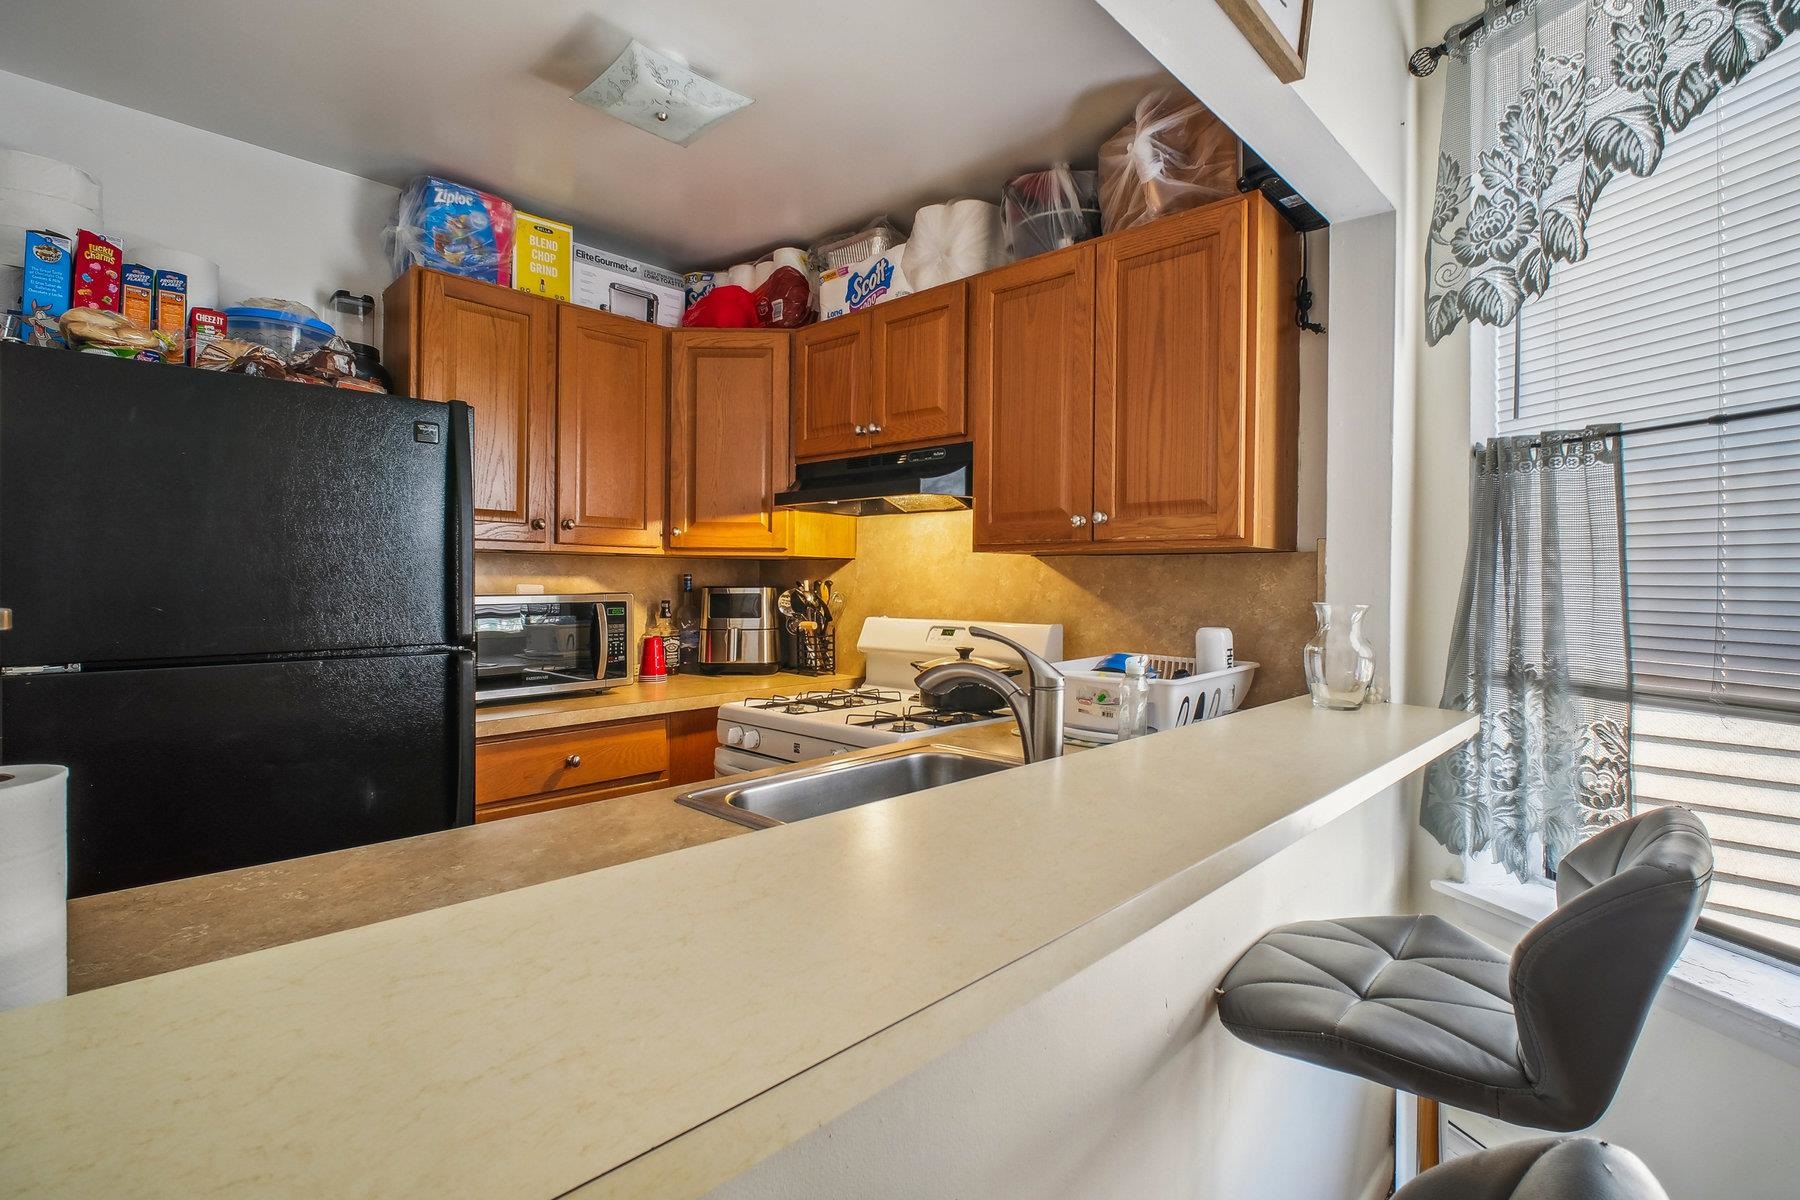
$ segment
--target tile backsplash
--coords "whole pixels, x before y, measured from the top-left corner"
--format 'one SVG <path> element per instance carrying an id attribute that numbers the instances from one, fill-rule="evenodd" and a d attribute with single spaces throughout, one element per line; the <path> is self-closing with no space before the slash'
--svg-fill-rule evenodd
<path id="1" fill-rule="evenodd" d="M 866 616 L 937 617 L 1063 623 L 1067 657 L 1127 651 L 1191 656 L 1194 629 L 1205 624 L 1232 628 L 1238 658 L 1261 664 L 1248 702 L 1259 705 L 1305 692 L 1301 650 L 1316 628 L 1310 605 L 1318 590 L 1318 554 L 1313 551 L 1282 553 L 1052 556 L 971 552 L 972 513 L 961 512 L 864 517 L 858 523 L 858 557 L 854 562 L 770 561 L 762 565 L 762 583 L 781 586 L 803 577 L 831 577 L 844 601 L 839 620 L 839 664 L 846 670 L 862 669 L 855 643 Z"/>

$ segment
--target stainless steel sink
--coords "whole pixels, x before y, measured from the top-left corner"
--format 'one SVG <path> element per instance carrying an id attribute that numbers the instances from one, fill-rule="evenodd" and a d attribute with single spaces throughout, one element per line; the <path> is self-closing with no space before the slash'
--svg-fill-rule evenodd
<path id="1" fill-rule="evenodd" d="M 678 795 L 677 803 L 757 829 L 785 824 L 998 772 L 1019 764 L 1008 759 L 945 745 L 895 748 L 879 755 L 847 761 L 834 760 L 740 782 L 724 782 Z"/>

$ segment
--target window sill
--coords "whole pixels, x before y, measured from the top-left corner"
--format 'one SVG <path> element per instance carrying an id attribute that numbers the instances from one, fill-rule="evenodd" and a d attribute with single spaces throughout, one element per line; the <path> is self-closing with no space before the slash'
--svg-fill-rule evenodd
<path id="1" fill-rule="evenodd" d="M 1657 1005 L 1794 1064 L 1800 1066 L 1800 974 L 1698 935 L 1689 942 L 1657 1000 Z M 1554 890 L 1546 883 L 1503 882 L 1467 883 L 1450 880 L 1432 880 L 1431 889 L 1493 919 L 1515 938 L 1554 908 Z"/>

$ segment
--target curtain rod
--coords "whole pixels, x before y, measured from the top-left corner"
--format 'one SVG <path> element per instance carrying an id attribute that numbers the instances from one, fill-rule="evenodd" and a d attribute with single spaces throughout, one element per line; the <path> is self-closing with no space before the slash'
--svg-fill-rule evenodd
<path id="1" fill-rule="evenodd" d="M 1628 437 L 1705 426 L 1723 427 L 1736 421 L 1771 417 L 1800 412 L 1800 401 L 1791 401 L 1750 409 L 1735 410 L 1698 417 L 1683 418 L 1643 425 L 1624 426 L 1611 431 L 1611 436 Z M 1581 431 L 1569 430 L 1564 437 L 1552 440 L 1572 440 L 1580 436 Z M 1528 444 L 1535 447 L 1544 445 L 1544 435 L 1537 435 Z"/>
<path id="2" fill-rule="evenodd" d="M 1446 33 L 1443 41 L 1433 46 L 1423 47 L 1415 51 L 1408 60 L 1408 72 L 1416 78 L 1425 78 L 1434 72 L 1438 63 L 1449 51 L 1449 43 L 1453 40 L 1458 40 L 1479 27 L 1486 17 L 1483 13 L 1452 26 Z M 1505 0 L 1505 7 L 1510 9 L 1520 4 L 1523 0 Z"/>

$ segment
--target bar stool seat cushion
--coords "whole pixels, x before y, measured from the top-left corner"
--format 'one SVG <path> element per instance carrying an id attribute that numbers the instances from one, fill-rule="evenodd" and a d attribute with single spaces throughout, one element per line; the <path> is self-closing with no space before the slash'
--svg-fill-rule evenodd
<path id="1" fill-rule="evenodd" d="M 1235 1035 L 1253 1045 L 1481 1111 L 1499 1108 L 1502 1092 L 1529 1092 L 1531 1084 L 1520 1061 L 1517 1023 L 1508 988 L 1508 957 L 1433 916 L 1379 916 L 1298 923 L 1275 929 L 1258 941 L 1230 971 L 1217 993 L 1221 1020 Z"/>
<path id="2" fill-rule="evenodd" d="M 1668 1195 L 1638 1157 L 1616 1146 L 1587 1138 L 1551 1138 L 1516 1143 L 1460 1157 L 1429 1170 L 1400 1190 L 1393 1200 L 1668 1200 Z"/>

